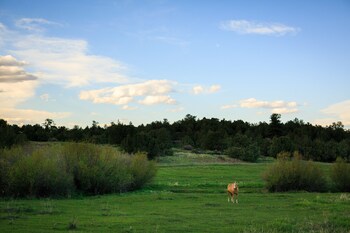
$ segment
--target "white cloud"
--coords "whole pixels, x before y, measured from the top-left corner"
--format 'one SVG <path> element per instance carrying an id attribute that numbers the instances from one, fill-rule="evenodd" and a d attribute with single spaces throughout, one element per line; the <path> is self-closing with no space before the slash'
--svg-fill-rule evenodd
<path id="1" fill-rule="evenodd" d="M 298 112 L 298 109 L 296 108 L 292 108 L 283 107 L 279 108 L 274 108 L 270 111 L 273 113 L 282 114 L 294 113 Z"/>
<path id="2" fill-rule="evenodd" d="M 245 108 L 267 108 L 276 109 L 289 108 L 293 108 L 297 107 L 297 103 L 293 101 L 294 102 L 287 102 L 280 100 L 274 101 L 268 102 L 270 101 L 264 101 L 258 100 L 254 98 L 248 98 L 250 99 L 245 99 L 240 101 L 240 107 Z"/>
<path id="3" fill-rule="evenodd" d="M 36 75 L 46 82 L 56 83 L 65 85 L 69 87 L 76 86 L 82 86 L 97 82 L 108 82 L 121 83 L 126 82 L 129 78 L 121 73 L 126 67 L 118 61 L 107 57 L 88 54 L 88 46 L 87 42 L 83 40 L 46 37 L 38 35 L 30 35 L 19 38 L 13 44 L 14 48 L 11 52 L 22 59 L 27 60 L 31 68 L 37 71 Z"/>
<path id="4" fill-rule="evenodd" d="M 239 108 L 240 107 L 243 108 L 261 108 L 270 109 L 271 112 L 274 113 L 280 114 L 295 113 L 299 111 L 297 108 L 298 104 L 297 103 L 293 101 L 291 102 L 287 102 L 279 100 L 275 101 L 266 101 L 258 100 L 254 98 L 248 98 L 250 99 L 246 99 L 239 101 Z M 238 106 L 234 104 L 232 105 L 224 105 L 220 108 L 223 109 L 227 109 L 234 108 L 238 107 Z"/>
<path id="5" fill-rule="evenodd" d="M 61 26 L 61 24 L 54 22 L 41 18 L 24 18 L 17 20 L 15 23 L 17 27 L 31 31 L 38 32 L 43 31 L 44 29 L 43 25 L 52 25 Z"/>
<path id="6" fill-rule="evenodd" d="M 347 100 L 331 105 L 326 108 L 321 110 L 321 112 L 331 117 L 324 118 L 320 119 L 316 119 L 313 123 L 318 124 L 325 126 L 326 125 L 330 125 L 334 122 L 336 122 L 341 121 L 345 126 L 349 127 L 350 125 L 350 100 Z"/>
<path id="7" fill-rule="evenodd" d="M 289 34 L 295 34 L 300 31 L 300 29 L 295 27 L 288 26 L 280 23 L 265 23 L 253 21 L 243 20 L 227 20 L 229 21 L 224 21 L 220 24 L 220 28 L 223 30 L 237 32 L 235 33 L 242 34 L 251 34 L 266 35 L 270 35 L 283 36 Z"/>
<path id="8" fill-rule="evenodd" d="M 25 71 L 23 67 L 23 66 L 27 64 L 23 61 L 19 61 L 12 56 L 10 55 L 6 55 L 4 56 L 0 56 L 0 83 L 13 83 L 31 80 L 35 80 L 38 78 L 33 75 Z"/>
<path id="9" fill-rule="evenodd" d="M 51 112 L 38 110 L 26 109 L 18 109 L 17 105 L 29 99 L 35 95 L 35 90 L 39 84 L 38 80 L 31 80 L 27 81 L 13 83 L 0 83 L 0 119 L 4 119 L 11 124 L 31 124 L 43 122 L 48 118 L 55 119 L 68 117 L 71 114 L 67 112 Z"/>
<path id="10" fill-rule="evenodd" d="M 71 114 L 67 112 L 51 112 L 43 111 L 28 109 L 23 109 L 5 108 L 1 108 L 0 114 L 0 118 L 4 119 L 10 123 L 13 124 L 32 124 L 40 122 L 44 122 L 46 118 L 55 119 L 59 119 L 68 117 Z"/>
<path id="11" fill-rule="evenodd" d="M 167 94 L 174 91 L 174 87 L 175 83 L 168 80 L 150 80 L 142 83 L 124 85 L 112 88 L 105 88 L 96 90 L 82 91 L 80 94 L 80 99 L 85 100 L 89 100 L 95 103 L 106 103 L 118 105 L 126 105 L 133 101 L 138 97 L 139 98 L 143 97 L 143 99 L 137 102 L 144 105 L 163 104 L 174 104 L 177 102 L 169 96 Z"/>
<path id="12" fill-rule="evenodd" d="M 210 85 L 209 92 L 210 93 L 214 93 L 218 92 L 221 88 L 221 86 L 219 85 L 212 85 L 211 87 Z"/>
<path id="13" fill-rule="evenodd" d="M 176 100 L 171 98 L 170 96 L 159 95 L 157 96 L 147 96 L 142 100 L 139 101 L 140 104 L 146 105 L 163 104 L 176 104 Z"/>
<path id="14" fill-rule="evenodd" d="M 195 95 L 200 94 L 204 92 L 204 88 L 200 85 L 196 85 L 198 86 L 194 86 L 192 90 Z"/>
<path id="15" fill-rule="evenodd" d="M 210 94 L 218 92 L 221 88 L 221 86 L 216 84 L 214 85 L 209 86 L 211 87 L 204 87 L 201 85 L 197 85 L 192 88 L 192 93 L 196 95 L 203 94 Z"/>
<path id="16" fill-rule="evenodd" d="M 239 106 L 235 104 L 231 104 L 233 105 L 225 105 L 221 106 L 221 109 L 227 109 L 236 108 Z"/>
<path id="17" fill-rule="evenodd" d="M 55 37 L 49 37 L 42 34 L 36 34 L 31 31 L 23 32 L 8 30 L 5 25 L 0 23 L 0 47 L 6 48 L 7 52 L 18 59 L 26 61 L 30 70 L 33 70 L 32 74 L 40 79 L 40 82 L 54 83 L 67 86 L 67 87 L 87 85 L 93 83 L 109 82 L 118 83 L 124 83 L 130 81 L 130 78 L 123 73 L 126 69 L 125 65 L 114 59 L 104 56 L 100 56 L 89 54 L 88 42 L 81 39 L 70 39 Z M 45 22 L 44 19 L 37 20 L 27 19 L 19 22 Z"/>
<path id="18" fill-rule="evenodd" d="M 325 127 L 331 125 L 332 123 L 338 121 L 334 118 L 320 118 L 322 119 L 317 119 L 312 121 L 312 124 L 317 125 L 323 126 Z"/>
<path id="19" fill-rule="evenodd" d="M 2 113 L 4 108 L 13 108 L 20 103 L 21 103 L 34 96 L 35 94 L 35 90 L 38 85 L 38 80 L 33 80 L 35 81 L 29 81 L 14 83 L 6 83 L 0 82 L 0 110 Z"/>
<path id="20" fill-rule="evenodd" d="M 134 110 L 138 109 L 138 108 L 134 106 L 125 105 L 121 108 L 124 110 Z"/>

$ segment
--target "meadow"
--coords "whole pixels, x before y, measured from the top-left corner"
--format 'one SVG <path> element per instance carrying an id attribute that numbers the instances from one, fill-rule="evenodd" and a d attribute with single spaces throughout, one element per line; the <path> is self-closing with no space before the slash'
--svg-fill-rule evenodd
<path id="1" fill-rule="evenodd" d="M 54 199 L 50 198 L 34 199 L 0 199 L 0 232 L 173 232 L 321 232 L 350 232 L 350 193 L 320 193 L 298 192 L 270 193 L 266 191 L 262 177 L 262 173 L 270 166 L 272 161 L 268 160 L 255 163 L 242 163 L 225 158 L 212 155 L 199 155 L 196 160 L 189 152 L 177 152 L 174 157 L 163 157 L 158 162 L 158 170 L 155 179 L 141 190 L 120 194 L 113 194 L 94 196 L 76 196 L 66 199 Z M 226 184 L 233 181 L 238 181 L 240 187 L 239 204 L 227 203 Z M 330 164 L 321 164 L 322 168 L 325 172 L 329 172 Z"/>

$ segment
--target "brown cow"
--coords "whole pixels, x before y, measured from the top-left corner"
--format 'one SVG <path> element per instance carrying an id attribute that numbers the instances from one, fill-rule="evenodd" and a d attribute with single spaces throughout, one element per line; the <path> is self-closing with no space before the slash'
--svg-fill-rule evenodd
<path id="1" fill-rule="evenodd" d="M 235 203 L 234 199 L 234 195 L 236 195 L 236 203 L 238 203 L 238 192 L 239 190 L 237 182 L 232 183 L 228 184 L 227 189 L 228 198 L 228 202 L 230 202 L 230 200 L 234 203 Z"/>

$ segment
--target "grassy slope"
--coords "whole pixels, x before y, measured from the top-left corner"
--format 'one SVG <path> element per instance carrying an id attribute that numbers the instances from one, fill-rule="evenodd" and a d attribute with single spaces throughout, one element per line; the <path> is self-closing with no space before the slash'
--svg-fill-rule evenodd
<path id="1" fill-rule="evenodd" d="M 154 182 L 140 191 L 119 195 L 110 195 L 62 200 L 43 199 L 39 200 L 0 200 L 0 232 L 60 232 L 68 231 L 69 224 L 78 226 L 74 232 L 231 232 L 235 230 L 242 232 L 350 232 L 350 195 L 337 193 L 281 193 L 273 194 L 264 192 L 261 174 L 269 163 L 247 164 L 209 164 L 181 165 L 165 164 L 159 166 L 158 174 Z M 225 192 L 226 184 L 234 180 L 240 181 L 240 204 L 227 203 L 227 197 Z"/>

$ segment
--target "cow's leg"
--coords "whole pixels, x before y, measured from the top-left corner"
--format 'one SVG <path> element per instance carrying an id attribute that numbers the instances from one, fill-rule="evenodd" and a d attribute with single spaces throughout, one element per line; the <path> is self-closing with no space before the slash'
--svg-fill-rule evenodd
<path id="1" fill-rule="evenodd" d="M 238 192 L 236 195 L 236 202 L 238 205 Z"/>
<path id="2" fill-rule="evenodd" d="M 228 196 L 228 202 L 230 202 L 230 192 L 227 192 Z"/>
<path id="3" fill-rule="evenodd" d="M 231 200 L 233 204 L 234 202 L 234 193 L 232 193 Z"/>

